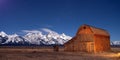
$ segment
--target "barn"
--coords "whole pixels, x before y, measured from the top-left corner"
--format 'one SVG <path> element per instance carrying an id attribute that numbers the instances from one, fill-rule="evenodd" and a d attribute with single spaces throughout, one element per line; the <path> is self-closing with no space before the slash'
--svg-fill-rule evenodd
<path id="1" fill-rule="evenodd" d="M 65 52 L 66 51 L 77 52 L 88 52 L 92 53 L 99 52 L 109 51 L 110 49 L 110 36 L 109 32 L 103 29 L 94 27 L 89 25 L 84 24 L 84 25 L 81 26 L 78 30 L 75 37 L 74 37 L 70 40 L 64 44 L 65 49 L 64 47 Z"/>

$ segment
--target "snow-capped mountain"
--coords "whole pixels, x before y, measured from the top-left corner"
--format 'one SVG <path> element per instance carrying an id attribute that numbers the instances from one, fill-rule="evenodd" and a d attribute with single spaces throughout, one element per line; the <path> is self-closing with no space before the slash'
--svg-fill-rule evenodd
<path id="1" fill-rule="evenodd" d="M 20 45 L 25 44 L 31 44 L 40 45 L 44 44 L 44 45 L 59 44 L 63 44 L 72 38 L 72 37 L 65 35 L 64 33 L 60 34 L 57 33 L 51 30 L 47 29 L 43 29 L 43 31 L 47 34 L 43 34 L 43 32 L 39 31 L 34 31 L 36 30 L 32 31 L 34 30 L 30 31 L 26 30 L 23 31 L 27 33 L 27 34 L 23 36 L 20 36 L 16 34 L 11 35 L 7 35 L 5 32 L 1 31 L 0 34 L 0 44 L 22 44 Z"/>
<path id="2" fill-rule="evenodd" d="M 33 33 L 29 32 L 31 33 L 27 33 L 23 38 L 25 39 L 25 41 L 31 44 L 38 44 L 36 45 L 40 44 L 40 41 L 42 37 L 43 36 L 41 32 Z"/>
<path id="3" fill-rule="evenodd" d="M 8 40 L 8 36 L 5 32 L 1 31 L 0 34 L 0 44 L 6 42 L 4 41 Z"/>
<path id="4" fill-rule="evenodd" d="M 30 32 L 26 31 L 29 33 L 24 36 L 25 40 L 31 44 L 38 44 L 36 45 L 43 44 L 47 45 L 54 44 L 63 44 L 69 40 L 71 39 L 71 37 L 66 35 L 63 33 L 64 34 L 59 34 L 55 32 L 48 29 L 43 29 L 45 33 L 46 32 L 48 34 L 42 34 L 42 32 L 38 31 L 28 31 Z"/>
<path id="5" fill-rule="evenodd" d="M 14 35 L 8 35 L 8 39 L 3 43 L 1 44 L 24 44 L 25 40 L 24 42 L 25 39 L 22 37 L 16 34 L 12 34 Z"/>
<path id="6" fill-rule="evenodd" d="M 120 41 L 113 41 L 112 40 L 111 45 L 119 45 L 120 47 Z"/>

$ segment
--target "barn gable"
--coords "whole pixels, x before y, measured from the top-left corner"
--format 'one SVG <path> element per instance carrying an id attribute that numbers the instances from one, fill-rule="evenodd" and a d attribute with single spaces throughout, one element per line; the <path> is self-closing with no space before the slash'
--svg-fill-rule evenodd
<path id="1" fill-rule="evenodd" d="M 85 34 L 92 34 L 93 32 L 90 27 L 91 26 L 86 25 L 82 25 L 78 30 L 76 34 L 76 35 Z"/>

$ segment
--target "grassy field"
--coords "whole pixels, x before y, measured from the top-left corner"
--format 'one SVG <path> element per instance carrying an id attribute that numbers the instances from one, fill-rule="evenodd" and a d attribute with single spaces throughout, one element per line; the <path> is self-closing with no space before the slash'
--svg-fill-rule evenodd
<path id="1" fill-rule="evenodd" d="M 0 48 L 0 60 L 120 60 L 120 53 L 119 55 L 120 51 L 120 48 L 111 48 L 111 52 L 97 53 L 96 54 L 90 53 L 75 52 L 64 52 L 62 47 L 61 49 L 60 47 L 60 51 L 58 52 L 54 52 L 52 48 L 33 48 L 35 49 L 29 48 Z"/>

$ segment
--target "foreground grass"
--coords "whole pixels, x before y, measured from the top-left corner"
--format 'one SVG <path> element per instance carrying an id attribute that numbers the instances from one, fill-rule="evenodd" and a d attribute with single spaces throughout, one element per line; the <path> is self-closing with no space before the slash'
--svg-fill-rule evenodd
<path id="1" fill-rule="evenodd" d="M 52 48 L 47 48 L 33 49 L 17 49 L 11 48 L 13 49 L 7 48 L 3 49 L 5 48 L 0 48 L 0 60 L 120 60 L 120 56 L 117 54 L 120 52 L 120 48 L 112 48 L 112 51 L 111 52 L 97 53 L 96 54 L 90 53 L 75 52 L 64 52 L 63 49 L 59 49 L 61 50 L 58 52 L 54 52 Z"/>

